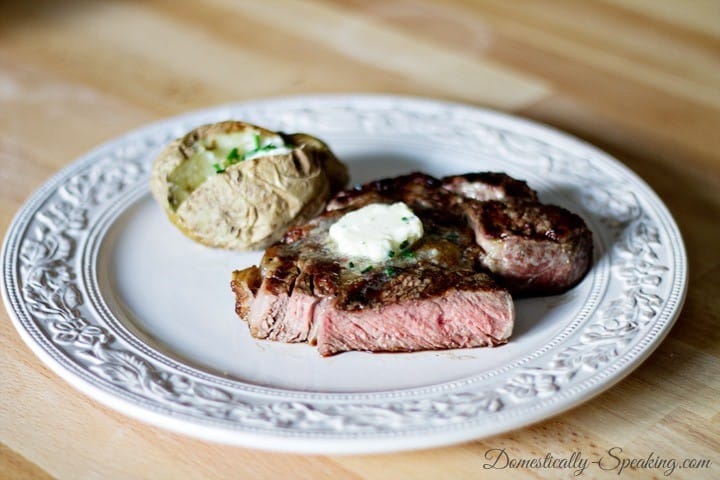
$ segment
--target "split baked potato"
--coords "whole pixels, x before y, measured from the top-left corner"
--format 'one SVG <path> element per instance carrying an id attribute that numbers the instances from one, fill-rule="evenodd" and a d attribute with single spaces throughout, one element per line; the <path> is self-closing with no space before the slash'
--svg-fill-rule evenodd
<path id="1" fill-rule="evenodd" d="M 279 239 L 290 225 L 305 222 L 322 211 L 330 197 L 345 186 L 348 180 L 347 169 L 321 140 L 306 134 L 284 134 L 239 121 L 225 121 L 219 123 L 201 126 L 173 142 L 162 151 L 153 164 L 151 176 L 151 191 L 171 221 L 184 233 L 195 240 L 208 246 L 238 250 L 262 249 Z"/>

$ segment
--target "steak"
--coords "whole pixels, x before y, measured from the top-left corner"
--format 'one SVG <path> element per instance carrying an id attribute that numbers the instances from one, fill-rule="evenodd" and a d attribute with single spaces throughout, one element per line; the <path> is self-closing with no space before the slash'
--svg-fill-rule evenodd
<path id="1" fill-rule="evenodd" d="M 514 308 L 510 294 L 494 282 L 481 268 L 479 261 L 481 253 L 457 196 L 442 188 L 439 180 L 423 174 L 412 175 L 379 181 L 338 195 L 325 213 L 304 225 L 290 229 L 284 238 L 266 251 L 260 266 L 234 272 L 231 285 L 236 296 L 236 312 L 248 322 L 251 333 L 254 337 L 286 342 L 307 342 L 317 345 L 321 356 L 349 350 L 402 351 L 491 346 L 506 342 L 514 325 Z M 346 213 L 371 203 L 392 203 L 403 200 L 423 222 L 424 236 L 412 246 L 372 269 L 355 267 L 353 259 L 342 257 L 329 245 L 328 232 L 331 225 Z"/>
<path id="2" fill-rule="evenodd" d="M 556 294 L 564 292 L 580 281 L 589 269 L 592 256 L 592 236 L 580 217 L 560 207 L 535 203 L 512 204 L 499 201 L 488 201 L 468 204 L 467 216 L 475 232 L 476 241 L 484 251 L 482 263 L 502 285 L 506 286 L 515 296 L 531 296 Z"/>
<path id="3" fill-rule="evenodd" d="M 592 234 L 580 217 L 561 207 L 539 203 L 536 192 L 528 187 L 526 183 L 500 173 L 484 172 L 442 178 L 443 187 L 473 201 L 466 201 L 463 205 L 466 218 L 474 230 L 476 241 L 484 252 L 480 261 L 494 279 L 507 288 L 516 296 L 536 296 L 562 293 L 577 284 L 587 273 L 592 259 Z"/>
<path id="4" fill-rule="evenodd" d="M 588 269 L 592 246 L 591 235 L 581 218 L 561 208 L 539 204 L 536 193 L 524 183 L 503 174 L 485 173 L 454 176 L 438 179 L 419 173 L 375 181 L 337 194 L 327 206 L 325 213 L 307 223 L 291 228 L 281 241 L 267 249 L 258 267 L 233 272 L 231 285 L 236 297 L 236 313 L 247 322 L 253 337 L 278 341 L 315 343 L 323 356 L 350 350 L 383 351 L 406 351 L 491 346 L 506 343 L 514 326 L 514 308 L 510 292 L 523 295 L 560 292 L 576 284 Z M 329 227 L 347 213 L 372 203 L 388 203 L 405 202 L 422 221 L 425 235 L 408 249 L 392 255 L 381 264 L 359 268 L 357 259 L 344 257 L 334 249 L 328 236 Z"/>

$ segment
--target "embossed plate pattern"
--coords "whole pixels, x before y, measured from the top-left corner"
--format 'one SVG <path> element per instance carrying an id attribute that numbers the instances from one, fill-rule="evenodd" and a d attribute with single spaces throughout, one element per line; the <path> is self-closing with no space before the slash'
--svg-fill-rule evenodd
<path id="1" fill-rule="evenodd" d="M 614 159 L 592 147 L 546 127 L 498 113 L 450 103 L 401 97 L 352 95 L 287 98 L 219 107 L 152 124 L 94 150 L 53 177 L 23 205 L 8 231 L 2 253 L 4 301 L 21 336 L 45 363 L 77 388 L 100 401 L 144 421 L 206 439 L 264 449 L 318 453 L 370 453 L 437 446 L 483 437 L 532 423 L 571 408 L 611 386 L 638 365 L 660 342 L 680 312 L 687 285 L 686 255 L 679 231 L 664 205 L 643 181 Z M 148 170 L 160 147 L 197 125 L 229 118 L 243 119 L 286 131 L 306 131 L 325 139 L 350 166 L 354 182 L 420 169 L 439 175 L 474 170 L 500 170 L 528 180 L 546 201 L 562 204 L 583 215 L 594 231 L 596 255 L 592 271 L 576 289 L 562 296 L 518 302 L 518 326 L 509 344 L 495 349 L 384 355 L 353 352 L 322 360 L 311 347 L 254 341 L 232 314 L 232 298 L 225 288 L 230 271 L 258 260 L 258 254 L 219 252 L 192 244 L 171 228 L 148 196 Z M 215 278 L 223 288 L 209 288 Z"/>

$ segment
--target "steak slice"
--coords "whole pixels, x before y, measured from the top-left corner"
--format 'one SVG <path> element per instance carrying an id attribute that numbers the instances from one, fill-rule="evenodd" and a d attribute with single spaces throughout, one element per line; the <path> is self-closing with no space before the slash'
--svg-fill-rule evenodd
<path id="1" fill-rule="evenodd" d="M 261 268 L 253 267 L 243 270 L 233 272 L 231 285 L 236 297 L 236 314 L 247 320 L 252 335 L 258 338 L 264 338 L 286 342 L 301 341 L 293 339 L 298 336 L 295 330 L 295 325 L 284 321 L 291 294 L 299 273 L 296 255 L 281 255 L 289 252 L 277 252 L 277 248 L 274 244 L 268 249 L 261 262 Z"/>
<path id="2" fill-rule="evenodd" d="M 476 241 L 485 251 L 480 261 L 496 280 L 507 288 L 516 296 L 535 296 L 561 293 L 572 287 L 582 279 L 589 269 L 592 257 L 592 234 L 580 217 L 560 207 L 541 204 L 536 193 L 523 181 L 517 180 L 503 173 L 483 172 L 444 177 L 441 181 L 444 188 L 469 200 L 464 203 L 465 215 L 475 231 Z"/>
<path id="3" fill-rule="evenodd" d="M 428 265 L 417 269 L 413 267 L 401 270 L 390 276 L 383 272 L 371 275 L 368 279 L 354 282 L 350 292 L 345 292 L 336 299 L 324 302 L 316 317 L 317 325 L 309 342 L 316 342 L 321 356 L 349 350 L 386 351 L 407 351 L 491 346 L 506 342 L 512 331 L 514 320 L 514 307 L 510 295 L 498 286 L 485 274 L 459 270 L 450 271 L 439 266 Z"/>
<path id="4" fill-rule="evenodd" d="M 443 189 L 437 179 L 420 173 L 367 185 L 339 196 L 329 211 L 306 224 L 289 230 L 283 240 L 268 249 L 259 267 L 234 272 L 231 285 L 236 296 L 236 312 L 248 321 L 251 333 L 254 337 L 289 342 L 307 341 L 317 345 L 321 356 L 349 350 L 385 351 L 406 351 L 498 345 L 507 341 L 514 325 L 514 308 L 510 294 L 479 269 L 480 249 L 474 241 L 474 233 L 467 222 L 457 196 Z M 329 245 L 328 232 L 331 225 L 345 213 L 370 203 L 392 203 L 403 200 L 423 222 L 425 235 L 409 249 L 398 253 L 384 263 L 370 267 L 339 254 Z"/>
<path id="5" fill-rule="evenodd" d="M 484 251 L 481 261 L 499 283 L 505 286 L 516 296 L 528 296 L 547 295 L 562 293 L 577 284 L 584 276 L 590 267 L 592 256 L 592 234 L 580 217 L 561 207 L 533 202 L 513 202 L 487 201 L 483 202 L 470 202 L 466 204 L 466 215 L 475 232 L 475 239 Z"/>

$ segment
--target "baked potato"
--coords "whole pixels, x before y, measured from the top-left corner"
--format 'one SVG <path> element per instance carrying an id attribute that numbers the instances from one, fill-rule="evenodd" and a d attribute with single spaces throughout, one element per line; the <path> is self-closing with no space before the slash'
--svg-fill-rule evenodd
<path id="1" fill-rule="evenodd" d="M 238 250 L 262 249 L 279 239 L 290 225 L 305 222 L 322 211 L 330 197 L 345 186 L 348 180 L 347 169 L 321 140 L 306 134 L 286 134 L 239 121 L 226 121 L 218 123 L 200 126 L 168 145 L 155 160 L 151 174 L 151 192 L 171 221 L 184 233 L 193 239 L 208 246 Z"/>

